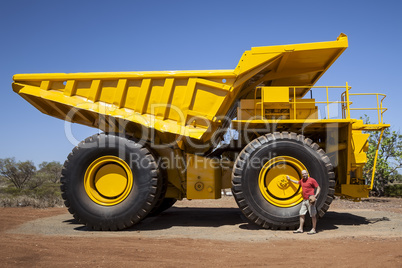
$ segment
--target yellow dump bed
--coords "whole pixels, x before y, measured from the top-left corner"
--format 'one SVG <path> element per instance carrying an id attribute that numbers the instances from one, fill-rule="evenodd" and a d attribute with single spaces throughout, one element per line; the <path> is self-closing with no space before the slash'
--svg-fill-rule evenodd
<path id="1" fill-rule="evenodd" d="M 236 68 L 232 70 L 143 72 L 79 73 L 65 74 L 61 73 L 43 74 L 18 74 L 14 76 L 13 90 L 42 112 L 61 119 L 99 128 L 105 131 L 122 128 L 135 131 L 139 129 L 154 129 L 158 131 L 187 136 L 202 141 L 208 141 L 216 128 L 220 127 L 222 117 L 226 115 L 236 100 L 245 96 L 258 85 L 273 86 L 307 86 L 298 88 L 296 96 L 302 96 L 309 90 L 308 86 L 313 86 L 322 75 L 348 46 L 347 36 L 341 34 L 336 41 L 291 45 L 264 47 L 257 47 L 245 52 Z"/>

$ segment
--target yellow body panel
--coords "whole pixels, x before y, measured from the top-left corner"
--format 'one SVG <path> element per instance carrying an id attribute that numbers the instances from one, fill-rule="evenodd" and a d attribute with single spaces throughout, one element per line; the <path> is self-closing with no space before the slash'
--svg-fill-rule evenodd
<path id="1" fill-rule="evenodd" d="M 364 198 L 368 198 L 369 196 L 370 189 L 369 186 L 365 185 L 360 185 L 346 184 L 342 184 L 341 187 L 341 192 L 342 196 L 348 197 L 352 197 L 357 199 Z"/>
<path id="2" fill-rule="evenodd" d="M 362 131 L 352 131 L 352 154 L 353 152 L 352 158 L 354 163 L 358 165 L 365 164 L 367 160 L 366 152 L 368 151 L 368 139 L 370 135 L 371 134 L 365 133 L 360 132 Z"/>
<path id="3" fill-rule="evenodd" d="M 187 154 L 187 199 L 217 199 L 221 197 L 221 192 L 222 174 L 220 164 L 217 159 L 211 159 L 202 157 L 197 155 Z"/>
<path id="4" fill-rule="evenodd" d="M 270 108 L 279 107 L 288 107 L 290 106 L 289 101 L 289 88 L 285 87 L 262 87 L 261 90 L 262 98 L 261 100 L 265 106 Z"/>
<path id="5" fill-rule="evenodd" d="M 121 126 L 129 128 L 131 123 L 144 126 L 149 129 L 153 128 L 165 132 L 182 135 L 197 139 L 201 139 L 215 116 L 219 114 L 222 103 L 230 91 L 234 76 L 232 72 L 218 71 L 204 72 L 198 71 L 195 78 L 187 77 L 194 72 L 165 72 L 162 79 L 162 72 L 127 73 L 103 74 L 92 73 L 84 74 L 59 74 L 15 75 L 13 87 L 15 91 L 44 113 L 66 120 L 100 128 L 104 130 L 110 130 Z M 102 127 L 99 122 L 101 116 L 110 116 Z M 226 79 L 224 84 L 222 79 Z"/>
<path id="6" fill-rule="evenodd" d="M 225 116 L 236 100 L 259 84 L 282 85 L 286 80 L 286 85 L 313 85 L 343 51 L 348 44 L 346 35 L 341 35 L 336 41 L 268 47 L 253 48 L 244 53 L 237 67 L 233 70 L 187 71 L 140 72 L 53 74 L 20 74 L 14 76 L 13 89 L 42 112 L 58 118 L 102 129 L 106 131 L 117 131 L 122 128 L 130 132 L 137 132 L 140 127 L 188 137 L 203 141 L 209 141 L 213 133 L 220 125 L 219 117 Z M 308 88 L 299 88 L 295 94 L 304 95 Z"/>

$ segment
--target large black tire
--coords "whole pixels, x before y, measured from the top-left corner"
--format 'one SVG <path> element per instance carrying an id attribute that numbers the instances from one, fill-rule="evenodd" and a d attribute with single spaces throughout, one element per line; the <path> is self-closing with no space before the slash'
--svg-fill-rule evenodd
<path id="1" fill-rule="evenodd" d="M 286 206 L 281 206 L 268 200 L 264 195 L 269 197 L 271 193 L 265 188 L 268 192 L 263 193 L 259 182 L 260 172 L 266 163 L 272 163 L 278 158 L 282 158 L 294 159 L 306 167 L 311 177 L 315 178 L 321 188 L 321 192 L 316 203 L 319 217 L 324 215 L 333 199 L 335 183 L 335 176 L 333 171 L 333 167 L 325 153 L 319 146 L 310 139 L 295 133 L 282 132 L 282 133 L 267 134 L 256 139 L 249 143 L 240 153 L 235 162 L 232 174 L 232 191 L 239 207 L 245 216 L 251 221 L 264 228 L 279 229 L 288 229 L 295 228 L 299 223 L 300 200 L 295 204 L 289 204 Z M 298 187 L 297 192 L 299 195 L 302 189 Z M 282 201 L 279 197 L 278 202 Z"/>
<path id="2" fill-rule="evenodd" d="M 151 211 L 148 215 L 148 217 L 153 217 L 158 215 L 171 207 L 176 203 L 177 199 L 173 198 L 167 198 L 165 197 L 167 190 L 168 186 L 168 182 L 167 173 L 166 169 L 160 168 L 160 173 L 163 178 L 162 187 L 161 193 L 155 205 Z"/>
<path id="3" fill-rule="evenodd" d="M 146 145 L 142 145 L 131 139 L 108 134 L 97 134 L 86 139 L 73 149 L 64 164 L 61 179 L 61 186 L 62 196 L 69 211 L 79 222 L 94 230 L 120 230 L 130 227 L 145 218 L 155 205 L 161 193 L 162 181 L 154 155 Z M 111 203 L 107 203 L 109 196 L 105 197 L 102 192 L 97 193 L 96 183 L 101 175 L 97 175 L 107 164 L 122 171 L 125 167 L 126 180 L 132 183 L 124 186 L 121 197 L 117 196 L 110 197 Z M 107 182 L 113 186 L 115 176 Z M 88 175 L 93 167 L 93 178 Z M 107 186 L 103 188 L 108 192 L 111 187 Z M 106 179 L 110 178 L 106 172 Z M 102 160 L 101 164 L 95 165 Z"/>

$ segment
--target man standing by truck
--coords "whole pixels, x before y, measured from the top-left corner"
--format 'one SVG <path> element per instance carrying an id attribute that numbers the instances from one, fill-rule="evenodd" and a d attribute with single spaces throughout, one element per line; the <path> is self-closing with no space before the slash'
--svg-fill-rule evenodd
<path id="1" fill-rule="evenodd" d="M 307 234 L 316 234 L 317 212 L 315 205 L 315 202 L 320 192 L 320 188 L 316 180 L 310 177 L 309 176 L 307 171 L 303 169 L 302 174 L 302 180 L 298 181 L 290 179 L 290 176 L 285 176 L 288 180 L 296 184 L 300 184 L 302 187 L 302 193 L 303 199 L 299 213 L 300 217 L 300 225 L 298 229 L 293 233 L 303 233 L 303 228 L 305 220 L 305 216 L 308 211 L 312 219 L 312 223 L 313 227 Z M 316 193 L 313 192 L 317 189 Z"/>

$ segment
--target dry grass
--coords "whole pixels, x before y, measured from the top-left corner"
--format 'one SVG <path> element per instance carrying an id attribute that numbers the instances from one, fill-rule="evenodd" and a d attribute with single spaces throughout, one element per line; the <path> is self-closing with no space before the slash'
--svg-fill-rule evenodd
<path id="1" fill-rule="evenodd" d="M 57 207 L 61 207 L 64 205 L 61 197 L 57 197 L 37 198 L 24 195 L 18 196 L 5 196 L 0 195 L 0 207 L 29 207 L 40 208 Z"/>

